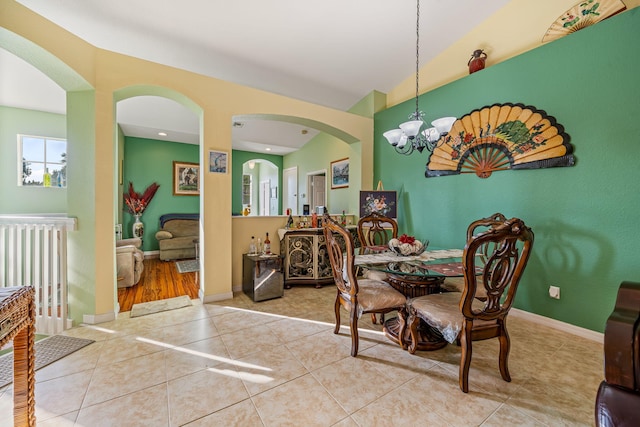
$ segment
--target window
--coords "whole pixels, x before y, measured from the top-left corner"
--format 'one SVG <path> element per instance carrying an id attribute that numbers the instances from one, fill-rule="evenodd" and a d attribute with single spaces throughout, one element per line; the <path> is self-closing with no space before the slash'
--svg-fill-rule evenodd
<path id="1" fill-rule="evenodd" d="M 48 187 L 66 187 L 66 151 L 67 143 L 65 139 L 43 137 L 24 135 L 18 135 L 18 142 L 19 170 L 18 185 L 23 186 Z"/>

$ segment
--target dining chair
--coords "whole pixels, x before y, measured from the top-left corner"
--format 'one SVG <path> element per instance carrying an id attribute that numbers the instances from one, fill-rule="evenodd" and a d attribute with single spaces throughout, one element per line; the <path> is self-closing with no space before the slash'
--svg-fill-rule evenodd
<path id="1" fill-rule="evenodd" d="M 466 235 L 466 240 L 467 242 L 476 235 L 480 233 L 503 223 L 507 221 L 507 219 L 502 213 L 496 213 L 490 216 L 473 221 L 467 228 Z M 441 286 L 442 290 L 462 292 L 464 287 L 464 277 L 456 277 L 454 278 L 447 278 Z M 478 251 L 480 262 L 481 260 L 483 265 L 486 261 L 489 253 L 493 252 L 494 243 L 486 242 Z M 483 286 L 478 286 L 476 297 L 481 300 L 486 300 L 486 293 Z M 478 277 L 477 280 L 481 281 L 482 277 Z"/>
<path id="2" fill-rule="evenodd" d="M 398 234 L 398 226 L 395 220 L 375 212 L 360 219 L 357 224 L 357 230 L 359 239 L 361 243 L 360 252 L 362 254 L 388 251 L 388 243 L 391 238 L 397 238 Z"/>
<path id="3" fill-rule="evenodd" d="M 520 279 L 529 259 L 534 239 L 533 231 L 521 219 L 512 218 L 470 238 L 463 251 L 464 288 L 462 292 L 447 292 L 408 299 L 406 312 L 399 312 L 400 324 L 399 336 L 404 336 L 408 327 L 410 335 L 409 353 L 415 353 L 418 341 L 418 325 L 422 320 L 439 332 L 448 343 L 457 342 L 461 348 L 461 355 L 459 373 L 459 384 L 462 391 L 468 393 L 468 379 L 472 353 L 472 341 L 494 338 L 498 338 L 500 343 L 499 360 L 499 367 L 502 378 L 507 382 L 511 381 L 508 365 L 508 357 L 510 349 L 510 340 L 506 324 L 506 319 L 514 300 Z M 493 248 L 484 263 L 479 255 L 487 244 Z M 486 301 L 481 301 L 475 297 L 480 285 L 485 289 L 487 297 Z M 481 268 L 480 281 L 477 276 L 477 268 Z"/>
<path id="4" fill-rule="evenodd" d="M 360 254 L 367 254 L 384 252 L 388 250 L 388 242 L 393 238 L 398 238 L 398 227 L 397 223 L 394 219 L 385 216 L 376 212 L 372 213 L 359 219 L 357 226 L 357 231 L 360 242 Z M 362 272 L 363 277 L 378 280 L 385 280 L 387 276 L 385 273 L 371 271 L 364 269 Z M 377 324 L 376 314 L 372 312 L 371 317 L 372 323 Z M 384 324 L 384 314 L 380 315 L 380 324 Z"/>
<path id="5" fill-rule="evenodd" d="M 338 335 L 340 328 L 340 311 L 343 306 L 349 313 L 350 333 L 352 341 L 351 356 L 357 356 L 359 343 L 358 320 L 364 313 L 387 313 L 395 310 L 400 311 L 404 310 L 406 297 L 386 282 L 373 279 L 358 279 L 355 274 L 354 255 L 354 241 L 348 230 L 338 224 L 325 213 L 323 221 L 323 230 L 327 251 L 332 269 L 334 279 L 337 289 L 337 293 L 334 306 L 336 321 L 334 333 Z"/>

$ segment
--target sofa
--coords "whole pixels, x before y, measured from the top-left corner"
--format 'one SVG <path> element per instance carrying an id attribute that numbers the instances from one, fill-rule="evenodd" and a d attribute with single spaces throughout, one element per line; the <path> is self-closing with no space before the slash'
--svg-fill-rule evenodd
<path id="1" fill-rule="evenodd" d="M 196 258 L 196 243 L 199 236 L 199 214 L 165 214 L 160 217 L 160 229 L 155 235 L 159 245 L 159 258 L 164 261 L 180 259 Z"/>
<path id="2" fill-rule="evenodd" d="M 139 249 L 142 243 L 140 238 L 116 240 L 116 254 L 117 276 L 117 288 L 121 288 L 130 287 L 138 283 L 144 269 L 144 255 L 143 251 Z"/>
<path id="3" fill-rule="evenodd" d="M 636 282 L 625 281 L 620 285 L 614 310 L 607 321 L 604 334 L 604 362 L 605 380 L 601 382 L 596 398 L 595 413 L 596 427 L 617 427 L 636 426 L 640 425 L 640 283 Z"/>

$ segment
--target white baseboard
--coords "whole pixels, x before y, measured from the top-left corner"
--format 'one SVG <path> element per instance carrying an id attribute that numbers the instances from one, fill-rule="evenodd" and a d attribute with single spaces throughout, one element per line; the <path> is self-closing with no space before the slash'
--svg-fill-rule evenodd
<path id="1" fill-rule="evenodd" d="M 144 258 L 146 259 L 159 258 L 159 250 L 154 250 L 156 251 L 144 251 Z"/>
<path id="2" fill-rule="evenodd" d="M 584 328 L 583 328 L 557 320 L 515 308 L 512 308 L 510 312 L 512 316 L 527 320 L 549 327 L 591 340 L 604 344 L 604 334 Z"/>
<path id="3" fill-rule="evenodd" d="M 97 314 L 83 314 L 83 323 L 88 324 L 97 324 L 115 320 L 116 316 L 116 312 L 107 312 L 109 313 Z"/>

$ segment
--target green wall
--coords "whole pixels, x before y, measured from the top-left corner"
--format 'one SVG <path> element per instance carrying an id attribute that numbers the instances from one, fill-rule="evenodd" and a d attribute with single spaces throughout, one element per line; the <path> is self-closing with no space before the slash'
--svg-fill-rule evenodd
<path id="1" fill-rule="evenodd" d="M 66 119 L 65 115 L 0 106 L 0 180 L 8 185 L 4 185 L 0 199 L 0 214 L 10 214 L 67 213 L 67 188 L 45 187 L 18 186 L 18 174 L 21 169 L 18 163 L 18 148 L 17 135 L 22 134 L 60 138 L 67 138 Z"/>
<path id="2" fill-rule="evenodd" d="M 282 215 L 282 199 L 281 195 L 282 183 L 283 157 L 279 155 L 274 155 L 250 152 L 239 150 L 232 150 L 232 165 L 231 169 L 232 177 L 232 215 L 241 215 L 242 211 L 242 184 L 243 164 L 249 160 L 260 159 L 268 160 L 276 166 L 279 170 L 278 183 L 277 181 L 279 201 L 278 212 Z M 254 192 L 258 183 L 254 180 Z"/>
<path id="3" fill-rule="evenodd" d="M 487 180 L 471 175 L 424 178 L 427 153 L 399 156 L 381 135 L 405 120 L 413 105 L 412 100 L 375 115 L 374 181 L 383 180 L 385 189 L 399 191 L 399 225 L 402 230 L 430 240 L 433 247 L 464 247 L 466 226 L 475 219 L 500 211 L 508 217 L 521 217 L 533 230 L 536 236 L 533 253 L 519 289 L 516 301 L 517 308 L 600 332 L 612 310 L 620 281 L 640 279 L 637 243 L 639 236 L 637 219 L 640 208 L 640 195 L 637 189 L 640 173 L 637 161 L 640 156 L 640 94 L 639 71 L 640 9 L 636 8 L 497 65 L 489 67 L 422 96 L 420 106 L 429 120 L 446 115 L 462 116 L 474 109 L 500 102 L 511 102 L 534 106 L 555 117 L 570 136 L 577 160 L 575 167 L 494 172 Z M 561 299 L 556 301 L 547 295 L 550 284 L 561 287 Z"/>
<path id="4" fill-rule="evenodd" d="M 151 184 L 156 181 L 160 186 L 151 202 L 145 211 L 141 219 L 145 226 L 143 245 L 143 251 L 153 251 L 159 249 L 155 234 L 159 228 L 159 217 L 164 214 L 173 213 L 199 213 L 199 196 L 173 196 L 173 161 L 199 163 L 199 145 L 172 142 L 132 137 L 125 137 L 124 150 L 124 161 L 123 188 L 127 192 L 129 181 L 133 183 L 135 191 L 141 193 Z M 135 220 L 123 206 L 123 234 L 125 238 L 132 236 L 132 226 Z"/>

